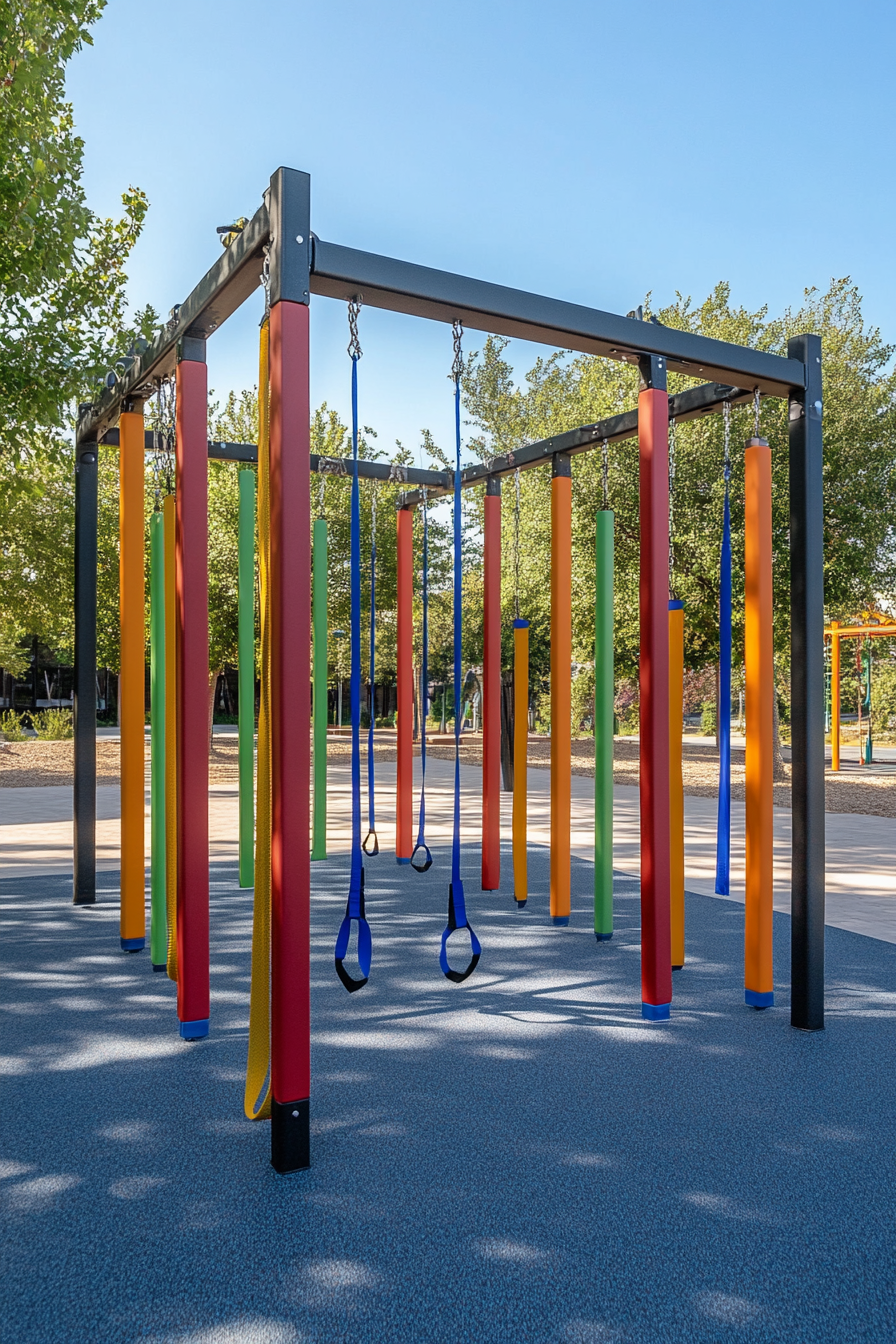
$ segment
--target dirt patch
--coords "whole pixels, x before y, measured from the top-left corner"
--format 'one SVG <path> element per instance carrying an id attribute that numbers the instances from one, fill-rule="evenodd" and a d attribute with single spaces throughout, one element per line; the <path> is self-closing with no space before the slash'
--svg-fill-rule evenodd
<path id="1" fill-rule="evenodd" d="M 29 742 L 0 744 L 0 788 L 72 784 L 73 742 Z M 896 774 L 869 774 L 859 778 L 852 773 L 826 777 L 826 811 L 896 817 Z M 684 743 L 683 750 L 684 791 L 689 796 L 717 797 L 719 754 L 712 746 Z M 209 777 L 212 784 L 236 784 L 238 780 L 238 745 L 235 739 L 215 742 L 209 755 Z M 639 782 L 639 743 L 622 738 L 614 742 L 614 783 L 636 787 Z M 120 783 L 119 742 L 97 740 L 97 782 L 108 786 Z M 572 773 L 593 778 L 593 740 L 585 738 L 572 741 Z M 733 799 L 745 801 L 745 752 L 733 747 L 731 769 Z M 550 769 L 550 739 L 534 738 L 529 741 L 528 763 L 531 768 Z M 463 764 L 482 765 L 481 737 L 461 741 L 461 760 Z M 774 785 L 774 805 L 786 808 L 791 806 L 790 765 L 785 763 L 786 782 Z M 438 742 L 428 742 L 427 751 L 432 758 L 453 760 L 454 740 L 449 737 Z M 333 759 L 350 759 L 350 739 L 329 739 L 328 756 Z M 397 758 L 396 745 L 386 742 L 375 745 L 375 760 L 393 763 Z M 148 783 L 149 745 L 147 741 L 145 763 Z M 366 737 L 362 742 L 362 753 L 366 753 Z M 419 756 L 419 744 L 415 744 L 414 754 Z"/>

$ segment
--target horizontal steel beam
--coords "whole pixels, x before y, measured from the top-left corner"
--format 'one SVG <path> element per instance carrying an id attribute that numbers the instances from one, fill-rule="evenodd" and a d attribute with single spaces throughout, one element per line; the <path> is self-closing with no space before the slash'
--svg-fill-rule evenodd
<path id="1" fill-rule="evenodd" d="M 123 403 L 131 398 L 148 394 L 153 380 L 174 374 L 178 343 L 186 338 L 206 340 L 260 285 L 265 246 L 269 243 L 270 225 L 267 207 L 263 204 L 239 235 L 223 253 L 179 308 L 175 318 L 159 331 L 155 338 L 111 388 L 106 389 L 99 401 L 80 417 L 77 429 L 77 442 L 92 442 L 100 439 L 109 426 L 116 424 Z"/>
<path id="2" fill-rule="evenodd" d="M 461 469 L 461 485 L 465 487 L 481 483 L 491 477 L 542 465 L 550 461 L 556 453 L 574 455 L 593 449 L 605 441 L 609 443 L 627 440 L 638 434 L 638 411 L 634 409 L 607 419 L 522 446 L 510 453 Z M 729 385 L 710 382 L 669 397 L 669 417 L 677 422 L 691 420 L 720 410 L 725 403 L 733 405 L 752 401 L 754 393 Z M 412 508 L 421 505 L 424 497 L 419 490 L 403 494 L 399 499 L 397 508 Z M 450 479 L 444 488 L 427 489 L 427 500 L 453 491 L 453 473 L 445 473 Z"/>
<path id="3" fill-rule="evenodd" d="M 359 458 L 358 472 L 360 479 L 424 486 L 441 494 L 448 492 L 452 488 L 453 472 L 426 470 L 407 465 Z M 258 461 L 258 445 L 251 443 L 208 441 L 208 458 L 212 460 L 254 464 Z M 352 472 L 352 459 L 322 457 L 316 454 L 309 454 L 310 472 L 350 478 Z M 159 437 L 155 431 L 145 430 L 145 453 L 150 454 L 159 451 Z M 117 427 L 105 431 L 100 441 L 105 446 L 119 446 L 119 431 Z"/>
<path id="4" fill-rule="evenodd" d="M 792 387 L 805 387 L 805 367 L 797 360 L 614 314 L 337 245 L 315 238 L 312 259 L 311 292 L 344 301 L 360 295 L 363 304 L 449 323 L 459 318 L 469 328 L 581 352 L 635 362 L 643 352 L 666 358 L 669 368 L 685 375 L 730 382 L 774 396 L 786 397 Z"/>

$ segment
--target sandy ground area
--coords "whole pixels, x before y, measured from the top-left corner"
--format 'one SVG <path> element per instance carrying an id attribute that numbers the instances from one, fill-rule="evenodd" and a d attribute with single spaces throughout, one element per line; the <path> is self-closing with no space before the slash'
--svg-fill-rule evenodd
<path id="1" fill-rule="evenodd" d="M 19 742 L 0 745 L 0 788 L 30 787 L 70 783 L 72 776 L 72 742 Z M 828 772 L 826 779 L 826 811 L 896 817 L 896 776 L 884 774 L 846 772 L 838 777 Z M 685 742 L 683 748 L 684 793 L 694 797 L 716 797 L 718 784 L 718 753 L 710 744 Z M 217 738 L 210 753 L 210 784 L 224 784 L 237 782 L 237 741 Z M 638 742 L 617 737 L 614 746 L 614 784 L 637 786 L 639 778 Z M 97 783 L 116 785 L 119 781 L 119 742 L 99 740 L 97 746 Z M 572 742 L 572 770 L 575 775 L 593 776 L 593 743 L 587 737 Z M 732 796 L 735 801 L 745 801 L 744 749 L 732 747 Z M 550 765 L 550 744 L 547 738 L 531 738 L 529 744 L 528 767 L 547 770 Z M 480 738 L 469 738 L 462 742 L 461 757 L 464 764 L 481 765 L 482 749 Z M 790 764 L 785 764 L 787 781 L 774 786 L 774 804 L 779 807 L 790 808 Z M 428 743 L 428 753 L 435 759 L 453 759 L 454 745 L 450 739 Z M 334 762 L 350 755 L 350 742 L 347 738 L 329 740 L 328 753 Z M 395 762 L 395 746 L 387 742 L 375 745 L 376 760 Z M 149 766 L 149 742 L 146 746 L 146 770 Z M 362 754 L 366 752 L 366 734 L 362 739 Z"/>

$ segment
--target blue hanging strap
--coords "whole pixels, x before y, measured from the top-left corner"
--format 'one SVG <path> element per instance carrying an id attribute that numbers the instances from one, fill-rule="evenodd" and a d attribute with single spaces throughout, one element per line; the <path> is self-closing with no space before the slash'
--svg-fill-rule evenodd
<path id="1" fill-rule="evenodd" d="M 440 966 L 446 978 L 455 983 L 462 983 L 475 969 L 481 956 L 481 946 L 467 918 L 463 885 L 460 872 L 460 728 L 462 657 L 462 517 L 460 452 L 461 448 L 461 377 L 463 368 L 461 349 L 462 323 L 454 321 L 454 361 L 452 371 L 455 387 L 456 460 L 454 478 L 454 511 L 453 524 L 454 546 L 453 623 L 454 652 L 455 761 L 454 804 L 451 879 L 448 896 L 448 921 L 441 939 Z M 470 932 L 471 958 L 464 971 L 454 971 L 449 964 L 447 946 L 450 935 L 460 928 Z"/>
<path id="2" fill-rule="evenodd" d="M 425 793 L 426 771 L 426 720 L 428 712 L 428 690 L 429 686 L 428 665 L 428 515 L 425 489 L 423 491 L 423 504 L 422 601 L 423 605 L 422 626 L 422 648 L 420 690 L 421 770 L 421 789 L 417 838 L 410 865 L 418 872 L 427 872 L 432 865 L 432 854 L 425 842 Z M 422 862 L 415 861 L 417 853 L 423 850 Z"/>
<path id="3" fill-rule="evenodd" d="M 350 340 L 349 351 L 352 361 L 352 441 L 353 463 L 351 495 L 350 554 L 350 578 L 351 588 L 350 611 L 351 648 L 350 703 L 352 734 L 351 776 L 352 784 L 352 837 L 350 886 L 345 916 L 340 927 L 335 948 L 335 965 L 338 977 L 350 994 L 366 985 L 369 976 L 372 952 L 371 933 L 365 916 L 364 873 L 361 838 L 360 753 L 360 694 L 361 672 L 360 643 L 361 627 L 360 604 L 360 500 L 358 466 L 358 417 L 357 366 L 361 353 L 357 333 L 358 299 L 349 303 Z M 347 954 L 353 923 L 357 923 L 357 956 L 361 977 L 356 979 L 345 969 L 344 960 Z"/>
<path id="4" fill-rule="evenodd" d="M 717 727 L 720 757 L 715 892 L 720 895 L 729 895 L 730 875 L 731 761 L 730 728 L 732 635 L 732 563 L 730 517 L 730 403 L 724 403 L 725 458 L 724 475 L 725 485 L 722 544 L 720 561 L 719 678 L 719 721 Z"/>
<path id="5" fill-rule="evenodd" d="M 376 629 L 376 487 L 374 483 L 372 502 L 370 581 L 370 626 L 369 671 L 370 693 L 368 741 L 368 832 L 362 844 L 363 852 L 371 858 L 380 853 L 375 825 L 374 755 L 375 699 L 375 651 Z"/>

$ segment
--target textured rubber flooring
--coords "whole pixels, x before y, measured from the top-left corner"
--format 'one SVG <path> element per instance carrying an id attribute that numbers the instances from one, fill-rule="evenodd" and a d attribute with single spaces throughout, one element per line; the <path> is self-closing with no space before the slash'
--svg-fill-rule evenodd
<path id="1" fill-rule="evenodd" d="M 350 998 L 335 979 L 331 952 L 345 897 L 347 861 L 314 865 L 313 1169 L 282 1179 L 268 1165 L 269 1127 L 243 1121 L 241 1082 L 246 1043 L 250 894 L 237 892 L 231 867 L 213 869 L 212 1036 L 189 1046 L 176 1037 L 173 987 L 142 957 L 118 952 L 114 875 L 102 874 L 104 905 L 73 910 L 67 879 L 28 879 L 2 885 L 4 1099 L 0 1159 L 3 1212 L 0 1337 L 22 1344 L 189 1341 L 193 1344 L 298 1344 L 302 1341 L 536 1344 L 888 1341 L 896 1336 L 893 1127 L 896 1068 L 896 946 L 828 929 L 828 1030 L 809 1036 L 790 1029 L 787 1008 L 789 920 L 776 914 L 780 1006 L 761 1014 L 742 1006 L 742 906 L 722 900 L 688 896 L 688 965 L 676 975 L 673 1021 L 650 1025 L 640 1021 L 636 884 L 619 879 L 617 936 L 598 946 L 589 929 L 590 866 L 574 861 L 574 918 L 567 930 L 546 923 L 546 855 L 531 854 L 533 899 L 517 914 L 508 894 L 477 892 L 478 855 L 465 856 L 469 908 L 485 948 L 478 972 L 465 986 L 451 986 L 438 974 L 437 953 L 447 889 L 446 853 L 424 877 L 383 857 L 368 863 L 368 909 L 375 941 L 372 983 Z"/>

